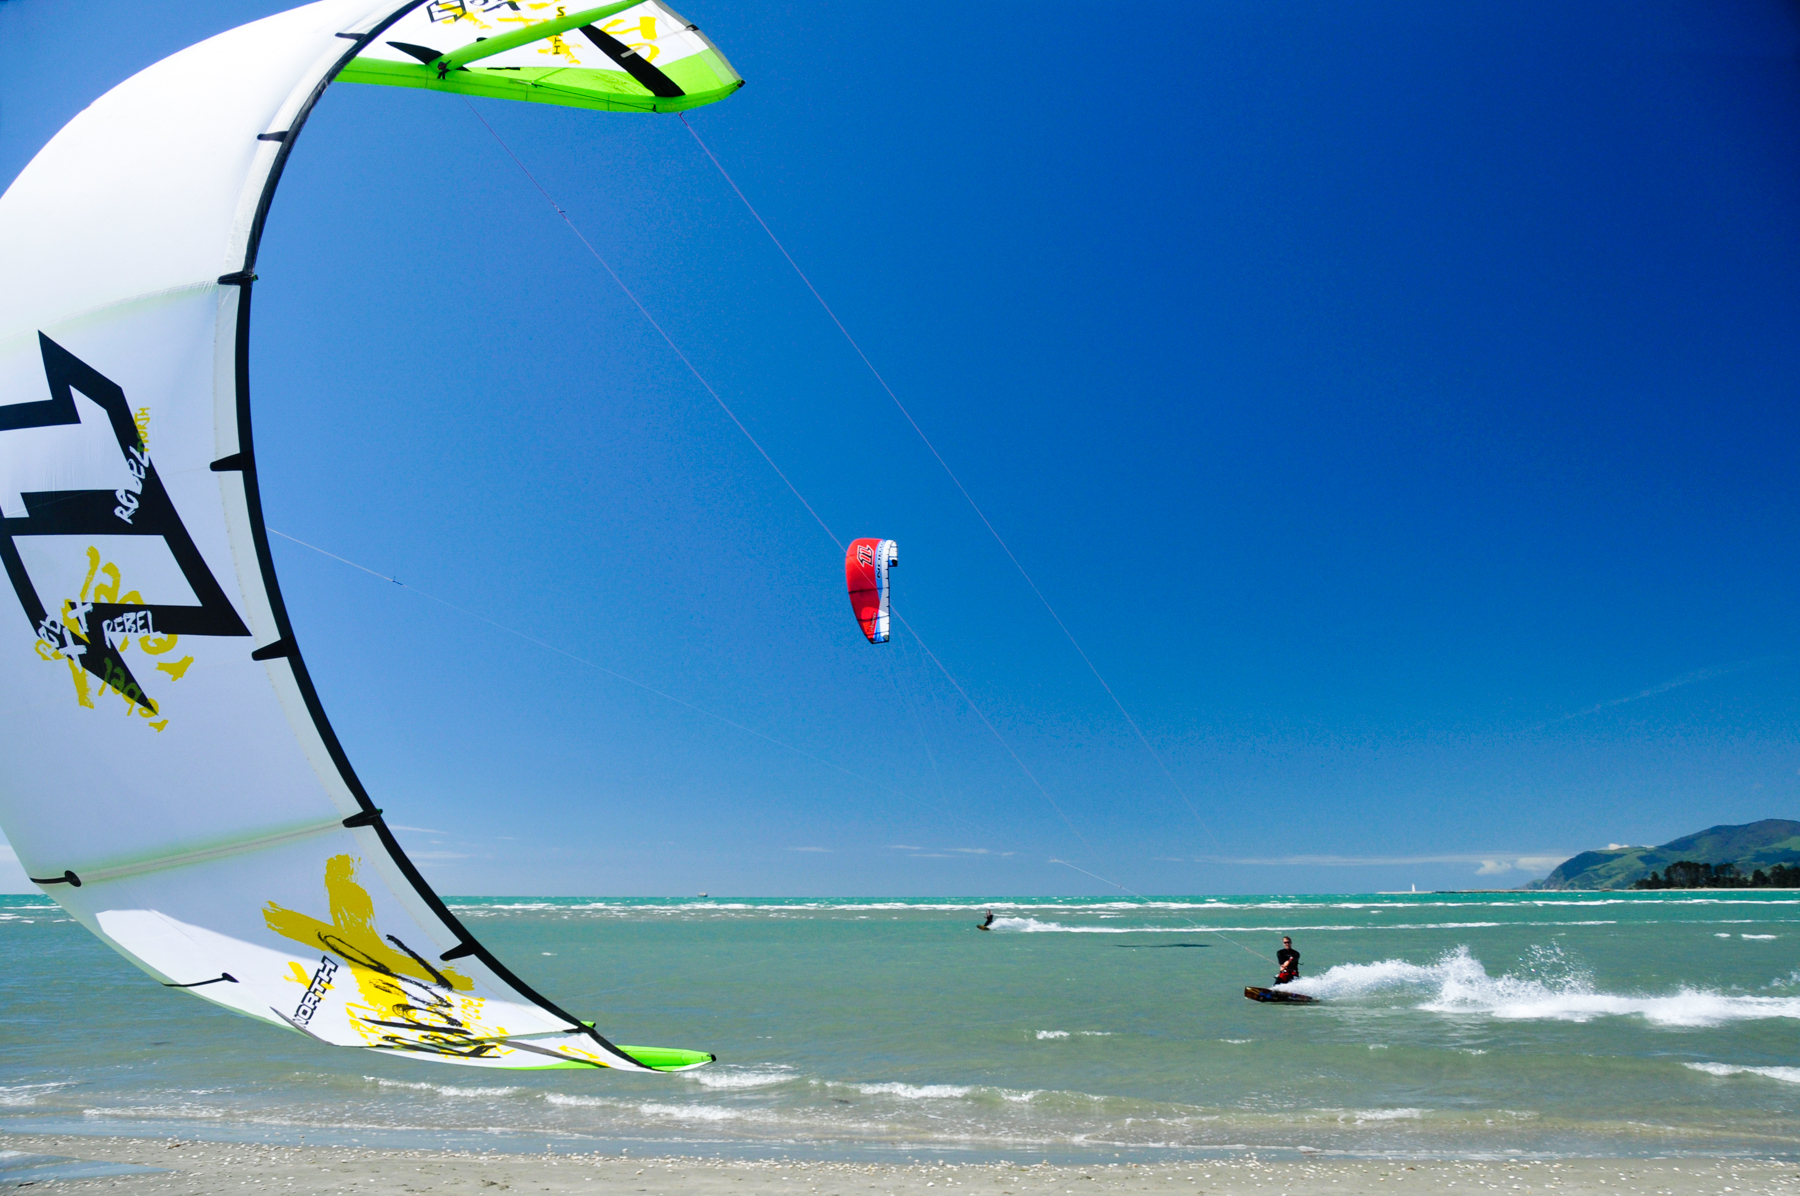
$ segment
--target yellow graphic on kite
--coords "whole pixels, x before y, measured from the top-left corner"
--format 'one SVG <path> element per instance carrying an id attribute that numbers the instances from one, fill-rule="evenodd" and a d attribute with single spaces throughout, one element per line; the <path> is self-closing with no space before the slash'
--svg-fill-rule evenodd
<path id="1" fill-rule="evenodd" d="M 476 1059 L 496 1058 L 502 1050 L 493 1039 L 506 1037 L 507 1029 L 479 1024 L 487 1000 L 469 994 L 474 980 L 453 969 L 432 964 L 396 936 L 382 934 L 376 924 L 373 900 L 355 877 L 356 860 L 344 853 L 328 858 L 324 876 L 329 922 L 268 902 L 263 916 L 270 931 L 325 954 L 320 972 L 313 976 L 307 995 L 291 1020 L 304 1027 L 337 968 L 334 957 L 348 967 L 361 1000 L 345 1003 L 350 1027 L 371 1047 Z"/>

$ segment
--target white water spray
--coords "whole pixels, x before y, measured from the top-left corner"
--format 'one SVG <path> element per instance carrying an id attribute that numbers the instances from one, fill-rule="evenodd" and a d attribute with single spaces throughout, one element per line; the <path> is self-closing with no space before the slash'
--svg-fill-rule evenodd
<path id="1" fill-rule="evenodd" d="M 1483 1015 L 1500 1019 L 1585 1022 L 1603 1016 L 1640 1016 L 1652 1025 L 1666 1027 L 1702 1027 L 1737 1021 L 1776 1018 L 1800 1019 L 1800 998 L 1741 995 L 1688 987 L 1663 995 L 1612 993 L 1597 990 L 1590 975 L 1563 962 L 1555 951 L 1540 950 L 1521 974 L 1490 975 L 1465 946 L 1460 946 L 1423 966 L 1396 958 L 1367 964 L 1341 964 L 1290 986 L 1296 991 L 1327 1000 L 1367 999 L 1387 994 L 1418 1001 L 1417 1008 L 1435 1013 Z"/>

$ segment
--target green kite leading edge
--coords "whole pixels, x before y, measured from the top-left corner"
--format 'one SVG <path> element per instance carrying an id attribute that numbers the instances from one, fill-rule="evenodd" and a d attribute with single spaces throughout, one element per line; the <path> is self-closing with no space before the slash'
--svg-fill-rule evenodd
<path id="1" fill-rule="evenodd" d="M 152 65 L 93 102 L 43 148 L 0 199 L 0 558 L 19 606 L 0 615 L 0 825 L 29 876 L 88 929 L 163 984 L 327 1043 L 476 1066 L 674 1071 L 712 1061 L 704 1052 L 616 1045 L 521 982 L 462 926 L 407 859 L 347 760 L 310 681 L 279 593 L 258 494 L 248 391 L 249 310 L 259 238 L 284 163 L 312 107 L 334 79 L 606 110 L 670 112 L 720 100 L 742 85 L 729 63 L 696 28 L 656 0 L 581 9 L 529 0 L 324 0 L 230 30 Z"/>
<path id="2" fill-rule="evenodd" d="M 489 0 L 485 3 L 431 3 L 408 12 L 358 53 L 337 76 L 339 81 L 395 85 L 594 109 L 672 112 L 709 104 L 734 92 L 744 83 L 718 51 L 693 26 L 655 0 L 632 0 L 562 15 L 569 5 Z"/>

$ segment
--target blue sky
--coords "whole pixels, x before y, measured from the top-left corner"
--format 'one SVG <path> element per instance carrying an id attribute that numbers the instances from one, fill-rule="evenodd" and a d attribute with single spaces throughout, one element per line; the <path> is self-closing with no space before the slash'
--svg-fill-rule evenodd
<path id="1" fill-rule="evenodd" d="M 1143 893 L 1514 886 L 1574 851 L 1795 812 L 1800 780 L 1795 383 L 1800 382 L 1799 23 L 1792 5 L 1185 5 L 1113 12 L 1060 3 L 986 20 L 882 4 L 720 5 L 684 7 L 750 81 L 742 93 L 690 117 L 907 404 L 1169 766 L 1165 775 L 961 496 L 677 120 L 481 102 L 486 115 L 840 537 L 887 535 L 901 544 L 895 605 L 1043 787 L 1041 792 L 906 631 L 875 649 L 854 628 L 836 547 L 457 99 L 393 89 L 334 86 L 299 140 L 269 222 L 256 296 L 253 387 L 259 465 L 271 527 L 408 583 L 403 589 L 280 539 L 276 559 L 302 649 L 352 761 L 439 889 L 458 894 L 1008 894 L 1111 891 L 1056 858 Z M 0 97 L 0 177 L 10 179 L 82 105 L 152 60 L 281 5 L 194 3 L 174 8 L 0 0 L 10 82 Z"/>

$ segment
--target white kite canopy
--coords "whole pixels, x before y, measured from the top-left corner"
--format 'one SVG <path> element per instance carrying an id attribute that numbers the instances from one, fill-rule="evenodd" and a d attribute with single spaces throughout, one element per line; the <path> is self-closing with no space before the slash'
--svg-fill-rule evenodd
<path id="1" fill-rule="evenodd" d="M 335 75 L 418 5 L 326 0 L 233 29 L 159 62 L 102 96 L 61 130 L 0 199 L 0 554 L 20 609 L 0 616 L 0 824 L 29 875 L 87 928 L 163 983 L 326 1042 L 477 1066 L 674 1070 L 711 1061 L 703 1052 L 616 1046 L 524 985 L 463 928 L 406 858 L 346 760 L 307 675 L 276 585 L 251 453 L 247 358 L 251 283 L 261 227 L 285 159 L 308 112 Z M 502 4 L 434 5 L 449 50 L 476 39 L 459 13 Z M 527 2 L 506 7 L 540 22 L 553 23 L 551 6 Z M 670 59 L 696 58 L 691 27 L 667 29 L 687 39 Z"/>

